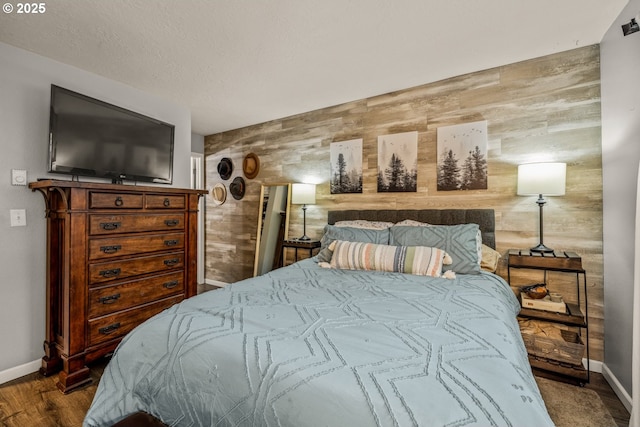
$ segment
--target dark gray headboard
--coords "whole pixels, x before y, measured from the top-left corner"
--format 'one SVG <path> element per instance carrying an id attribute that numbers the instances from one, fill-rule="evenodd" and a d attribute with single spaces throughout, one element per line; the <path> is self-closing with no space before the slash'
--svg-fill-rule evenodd
<path id="1" fill-rule="evenodd" d="M 407 219 L 438 225 L 453 225 L 469 223 L 474 223 L 479 225 L 482 235 L 483 243 L 491 248 L 495 249 L 495 214 L 493 209 L 426 209 L 422 210 L 355 210 L 333 211 L 328 211 L 328 224 L 334 224 L 338 221 L 349 220 L 364 220 L 397 222 Z"/>

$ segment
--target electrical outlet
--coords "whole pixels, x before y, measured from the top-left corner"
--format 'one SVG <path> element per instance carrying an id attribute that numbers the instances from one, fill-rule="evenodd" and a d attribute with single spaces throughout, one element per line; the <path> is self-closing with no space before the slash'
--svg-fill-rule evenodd
<path id="1" fill-rule="evenodd" d="M 24 209 L 11 209 L 10 211 L 10 215 L 11 227 L 26 226 L 26 210 Z"/>
<path id="2" fill-rule="evenodd" d="M 16 169 L 12 169 L 11 172 L 12 179 L 11 184 L 15 186 L 26 186 L 27 184 L 27 172 L 26 170 Z"/>

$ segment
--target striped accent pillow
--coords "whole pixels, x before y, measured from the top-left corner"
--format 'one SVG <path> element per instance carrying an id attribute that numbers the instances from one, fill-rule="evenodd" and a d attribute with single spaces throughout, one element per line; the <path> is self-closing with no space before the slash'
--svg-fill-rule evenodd
<path id="1" fill-rule="evenodd" d="M 441 276 L 443 263 L 447 255 L 445 251 L 437 248 L 418 246 L 392 246 L 372 243 L 352 242 L 336 240 L 333 244 L 333 253 L 330 264 L 331 268 L 355 270 L 369 270 L 404 273 L 418 275 L 437 277 Z"/>

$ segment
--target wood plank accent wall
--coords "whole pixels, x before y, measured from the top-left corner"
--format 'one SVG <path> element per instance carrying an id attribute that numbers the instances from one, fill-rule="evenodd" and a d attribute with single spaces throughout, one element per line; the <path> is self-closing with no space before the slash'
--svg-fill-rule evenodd
<path id="1" fill-rule="evenodd" d="M 567 163 L 566 196 L 549 198 L 545 210 L 545 244 L 556 249 L 575 251 L 582 256 L 588 279 L 591 351 L 591 359 L 603 360 L 603 296 L 601 128 L 599 46 L 595 45 L 452 78 L 420 86 L 205 137 L 206 179 L 208 189 L 218 181 L 228 185 L 235 176 L 242 175 L 241 166 L 244 155 L 252 151 L 260 157 L 261 168 L 257 178 L 247 181 L 246 195 L 240 202 L 228 196 L 226 203 L 217 207 L 207 196 L 206 215 L 206 279 L 232 283 L 252 275 L 260 184 L 288 182 L 317 182 L 317 203 L 307 209 L 307 234 L 313 238 L 320 238 L 328 209 L 381 208 L 493 208 L 496 212 L 498 251 L 504 255 L 509 248 L 527 248 L 536 244 L 538 237 L 538 208 L 533 197 L 516 196 L 517 164 L 536 161 L 559 161 Z M 436 135 L 437 127 L 488 120 L 488 190 L 436 191 Z M 377 193 L 377 136 L 409 131 L 418 131 L 418 180 L 416 193 Z M 363 137 L 363 194 L 331 195 L 329 188 L 330 164 L 330 143 Z M 575 277 L 560 273 L 549 274 L 550 286 L 570 299 L 575 293 Z M 540 272 L 520 270 L 512 273 L 512 282 L 517 285 L 540 282 L 543 278 Z M 215 169 L 222 157 L 230 157 L 236 166 L 232 178 L 223 182 Z M 291 215 L 290 236 L 302 235 L 302 213 L 300 207 L 293 205 Z M 506 278 L 506 259 L 503 255 L 498 272 Z"/>

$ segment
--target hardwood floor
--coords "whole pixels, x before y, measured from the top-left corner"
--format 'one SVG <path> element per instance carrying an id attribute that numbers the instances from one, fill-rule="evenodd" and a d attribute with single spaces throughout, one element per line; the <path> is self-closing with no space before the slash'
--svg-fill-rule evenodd
<path id="1" fill-rule="evenodd" d="M 103 359 L 92 366 L 91 375 L 94 381 L 91 385 L 64 396 L 56 387 L 57 375 L 46 377 L 34 373 L 7 383 L 0 385 L 0 427 L 79 427 L 90 405 L 96 390 L 98 381 L 107 362 Z M 599 395 L 619 427 L 628 427 L 629 415 L 625 408 L 601 374 L 592 373 L 590 382 L 586 387 L 595 391 Z"/>
<path id="2" fill-rule="evenodd" d="M 91 377 L 93 381 L 90 385 L 66 395 L 59 391 L 55 384 L 58 380 L 58 375 L 45 377 L 36 372 L 4 384 L 0 385 L 0 427 L 80 427 L 94 396 L 102 372 L 107 363 L 107 359 L 102 359 L 91 366 Z"/>
<path id="3" fill-rule="evenodd" d="M 607 381 L 604 378 L 602 374 L 591 372 L 591 382 L 584 387 L 586 388 L 594 390 L 599 396 L 616 422 L 619 427 L 628 427 L 629 425 L 630 414 L 614 392 Z"/>

